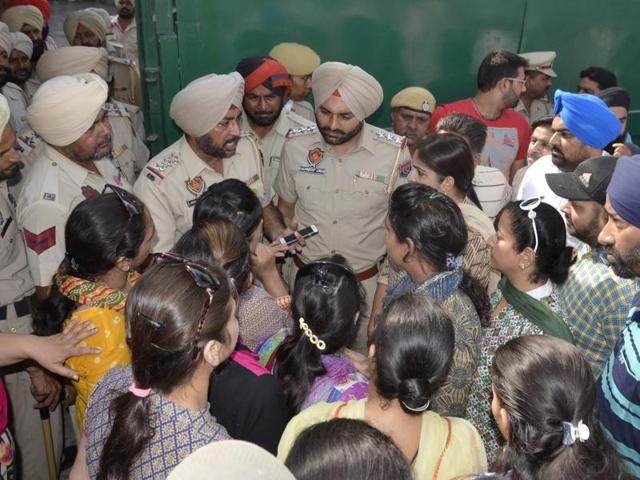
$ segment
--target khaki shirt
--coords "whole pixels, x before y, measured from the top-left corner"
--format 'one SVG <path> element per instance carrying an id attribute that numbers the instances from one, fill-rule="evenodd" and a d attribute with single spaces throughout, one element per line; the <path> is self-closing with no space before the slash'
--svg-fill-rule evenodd
<path id="1" fill-rule="evenodd" d="M 290 130 L 302 127 L 309 127 L 315 124 L 310 122 L 296 114 L 292 112 L 286 112 L 283 110 L 279 116 L 273 127 L 266 136 L 260 139 L 247 122 L 247 126 L 253 133 L 262 154 L 263 162 L 263 169 L 266 182 L 272 187 L 277 175 L 283 148 L 287 135 Z"/>
<path id="2" fill-rule="evenodd" d="M 122 174 L 129 184 L 133 185 L 138 175 L 149 160 L 150 153 L 134 126 L 132 121 L 138 108 L 134 106 L 124 104 L 120 102 L 105 103 L 106 115 L 112 130 L 112 138 L 113 146 L 112 153 L 110 158 L 115 166 Z M 11 192 L 17 196 L 23 185 L 25 176 L 33 162 L 40 154 L 46 144 L 42 138 L 37 135 L 28 125 L 16 135 L 16 151 L 20 154 L 24 167 L 21 173 L 24 180 L 10 187 Z"/>
<path id="3" fill-rule="evenodd" d="M 110 160 L 105 158 L 93 162 L 101 175 L 91 172 L 65 157 L 46 143 L 41 152 L 34 160 L 26 176 L 18 201 L 18 225 L 24 236 L 30 270 L 36 286 L 48 286 L 65 254 L 65 225 L 68 217 L 75 206 L 85 199 L 101 193 L 104 187 L 108 183 L 117 185 L 130 191 L 131 186 Z"/>
<path id="4" fill-rule="evenodd" d="M 141 80 L 137 65 L 133 60 L 126 58 L 122 58 L 109 56 L 109 78 L 111 79 L 112 99 L 128 104 L 141 105 L 142 103 Z"/>
<path id="5" fill-rule="evenodd" d="M 105 104 L 106 115 L 111 126 L 113 143 L 112 159 L 117 168 L 121 170 L 131 185 L 134 184 L 139 173 L 146 165 L 150 157 L 150 153 L 142 138 L 138 137 L 132 123 L 132 119 L 129 112 L 122 103 L 118 102 Z"/>
<path id="6" fill-rule="evenodd" d="M 130 59 L 139 64 L 138 55 L 137 32 L 136 20 L 134 18 L 130 24 L 123 30 L 121 28 L 117 20 L 118 15 L 111 17 L 112 33 L 115 41 L 123 46 L 123 53 L 125 57 Z"/>
<path id="7" fill-rule="evenodd" d="M 375 264 L 385 253 L 385 229 L 384 224 L 390 194 L 398 182 L 401 168 L 410 165 L 410 156 L 402 137 L 365 123 L 357 145 L 352 150 L 340 157 L 335 156 L 316 128 L 297 129 L 291 132 L 284 148 L 279 172 L 274 185 L 275 192 L 285 201 L 295 204 L 295 215 L 302 227 L 314 224 L 319 228 L 319 234 L 309 238 L 300 255 L 306 263 L 336 253 L 342 254 L 357 272 L 365 270 Z"/>
<path id="8" fill-rule="evenodd" d="M 521 99 L 519 100 L 514 110 L 522 114 L 530 125 L 544 117 L 552 115 L 553 109 L 553 104 L 554 103 L 545 98 L 532 100 L 531 111 L 527 111 Z"/>
<path id="9" fill-rule="evenodd" d="M 10 121 L 11 126 L 14 132 L 20 132 L 27 124 L 26 118 L 27 102 L 27 97 L 24 91 L 17 85 L 11 82 L 7 82 L 2 88 L 2 93 L 7 100 L 11 112 Z"/>
<path id="10" fill-rule="evenodd" d="M 5 306 L 15 302 L 33 293 L 34 287 L 28 264 L 23 237 L 18 230 L 15 212 L 16 206 L 15 198 L 9 192 L 6 181 L 1 181 L 0 186 L 0 306 Z"/>
<path id="11" fill-rule="evenodd" d="M 269 204 L 271 200 L 271 192 L 269 186 L 263 184 L 259 149 L 251 136 L 246 134 L 240 138 L 235 156 L 223 160 L 223 175 L 217 172 L 195 154 L 184 136 L 149 161 L 134 186 L 135 194 L 143 201 L 150 212 L 156 228 L 156 235 L 152 249 L 156 253 L 170 250 L 176 242 L 192 225 L 193 210 L 197 199 L 209 186 L 228 178 L 234 178 L 245 182 L 257 195 L 263 205 Z"/>
<path id="12" fill-rule="evenodd" d="M 306 101 L 307 100 L 297 101 L 289 100 L 285 106 L 285 110 L 296 113 L 299 116 L 313 123 L 316 122 L 314 109 L 310 102 Z"/>

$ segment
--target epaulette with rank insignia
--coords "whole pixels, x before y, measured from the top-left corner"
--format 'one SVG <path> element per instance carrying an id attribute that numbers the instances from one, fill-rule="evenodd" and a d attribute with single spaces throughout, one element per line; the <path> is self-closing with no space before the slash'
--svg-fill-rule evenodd
<path id="1" fill-rule="evenodd" d="M 315 125 L 311 125 L 309 126 L 290 129 L 287 133 L 286 138 L 291 138 L 297 136 L 306 135 L 317 132 L 317 126 Z"/>
<path id="2" fill-rule="evenodd" d="M 103 107 L 107 116 L 120 117 L 129 117 L 129 113 L 123 108 L 119 105 L 114 103 L 107 102 Z"/>
<path id="3" fill-rule="evenodd" d="M 22 133 L 16 137 L 16 150 L 21 153 L 26 153 L 35 149 L 39 144 L 43 142 L 42 138 L 36 133 L 32 130 L 26 130 Z"/>
<path id="4" fill-rule="evenodd" d="M 174 152 L 170 152 L 165 155 L 161 158 L 146 166 L 146 170 L 152 173 L 147 173 L 146 176 L 152 181 L 156 180 L 155 179 L 154 175 L 160 178 L 160 179 L 164 179 L 167 172 L 169 171 L 182 160 L 180 153 Z"/>
<path id="5" fill-rule="evenodd" d="M 375 139 L 389 144 L 397 147 L 401 147 L 403 145 L 404 137 L 391 132 L 386 131 L 377 129 L 377 130 L 373 132 Z"/>

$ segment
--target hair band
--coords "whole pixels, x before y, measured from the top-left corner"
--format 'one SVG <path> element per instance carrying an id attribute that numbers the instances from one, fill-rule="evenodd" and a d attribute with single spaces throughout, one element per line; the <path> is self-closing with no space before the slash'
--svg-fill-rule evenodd
<path id="1" fill-rule="evenodd" d="M 151 388 L 145 389 L 140 388 L 136 386 L 135 382 L 130 385 L 128 390 L 132 393 L 137 397 L 141 398 L 145 398 L 148 397 L 151 391 Z"/>

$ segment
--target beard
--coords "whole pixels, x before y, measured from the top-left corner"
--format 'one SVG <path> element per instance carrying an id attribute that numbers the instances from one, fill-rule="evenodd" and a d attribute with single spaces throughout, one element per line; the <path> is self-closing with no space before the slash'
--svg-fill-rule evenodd
<path id="1" fill-rule="evenodd" d="M 228 158 L 234 155 L 240 137 L 235 136 L 224 142 L 224 144 L 220 145 L 214 142 L 208 135 L 205 135 L 200 137 L 195 138 L 195 143 L 200 150 L 207 155 L 216 158 Z M 230 148 L 234 143 L 235 145 L 232 153 Z M 228 151 L 224 148 L 228 146 Z"/>
<path id="2" fill-rule="evenodd" d="M 9 180 L 14 179 L 20 175 L 20 171 L 25 165 L 20 161 L 18 161 L 10 166 L 10 167 L 0 172 L 0 181 Z M 12 185 L 18 182 L 11 182 Z"/>
<path id="3" fill-rule="evenodd" d="M 4 66 L 0 66 L 0 88 L 2 87 L 9 81 L 10 77 L 10 71 L 8 67 Z"/>
<path id="4" fill-rule="evenodd" d="M 117 10 L 118 16 L 124 19 L 133 19 L 135 15 L 135 9 L 127 6 L 128 7 L 121 7 L 121 8 Z"/>
<path id="5" fill-rule="evenodd" d="M 364 122 L 360 122 L 354 129 L 348 132 L 339 129 L 333 130 L 328 127 L 320 127 L 319 129 L 322 136 L 325 142 L 330 145 L 340 145 L 344 144 L 348 142 L 359 134 L 363 127 Z"/>
<path id="6" fill-rule="evenodd" d="M 551 152 L 553 164 L 557 167 L 563 172 L 573 172 L 576 168 L 582 161 L 586 160 L 586 158 L 576 161 L 572 161 L 567 158 L 560 150 L 554 147 Z"/>
<path id="7" fill-rule="evenodd" d="M 274 124 L 277 120 L 280 115 L 282 110 L 284 106 L 284 102 L 281 98 L 280 107 L 275 111 L 255 111 L 251 112 L 250 110 L 245 108 L 245 113 L 251 122 L 256 125 L 261 126 L 270 126 Z"/>
<path id="8" fill-rule="evenodd" d="M 10 71 L 9 80 L 18 85 L 23 85 L 29 79 L 31 75 L 31 70 L 24 68 L 26 69 L 21 69 L 14 71 Z"/>
<path id="9" fill-rule="evenodd" d="M 607 260 L 616 275 L 622 278 L 631 279 L 640 276 L 640 246 L 637 246 L 629 252 L 625 254 L 621 254 L 614 246 L 609 246 L 606 248 L 607 256 Z"/>
<path id="10" fill-rule="evenodd" d="M 45 51 L 46 47 L 44 41 L 45 40 L 43 40 L 33 44 L 33 52 L 31 58 L 32 63 L 35 65 Z"/>
<path id="11" fill-rule="evenodd" d="M 592 247 L 597 247 L 598 243 L 597 239 L 600 231 L 604 228 L 606 221 L 604 222 L 597 216 L 590 221 L 588 225 L 581 229 L 577 229 L 567 214 L 565 215 L 568 233 L 583 242 Z"/>

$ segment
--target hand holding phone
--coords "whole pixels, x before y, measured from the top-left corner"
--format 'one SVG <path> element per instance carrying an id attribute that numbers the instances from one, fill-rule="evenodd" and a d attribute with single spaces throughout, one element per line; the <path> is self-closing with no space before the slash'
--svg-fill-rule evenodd
<path id="1" fill-rule="evenodd" d="M 310 226 L 302 229 L 297 232 L 300 236 L 306 239 L 319 233 L 318 228 L 314 225 L 310 225 Z M 288 246 L 293 244 L 297 242 L 298 240 L 295 234 L 291 234 L 286 236 L 279 239 L 279 241 L 282 245 L 286 245 Z"/>

